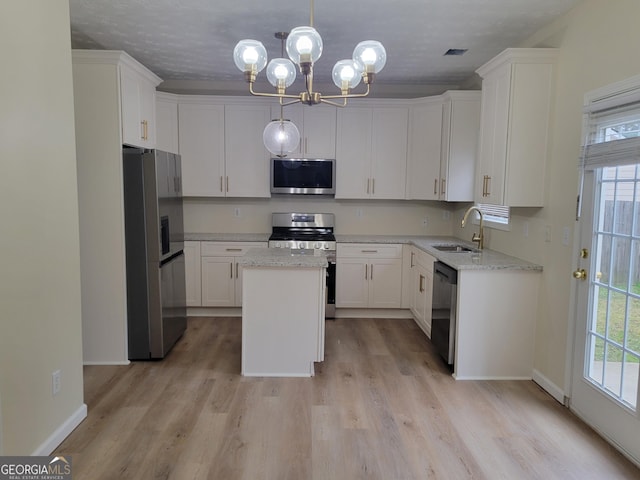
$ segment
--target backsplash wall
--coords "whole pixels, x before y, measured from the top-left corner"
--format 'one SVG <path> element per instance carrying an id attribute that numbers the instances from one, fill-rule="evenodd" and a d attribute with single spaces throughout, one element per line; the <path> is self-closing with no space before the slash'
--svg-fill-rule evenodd
<path id="1" fill-rule="evenodd" d="M 186 198 L 184 202 L 184 212 L 185 232 L 194 233 L 269 233 L 271 229 L 271 212 L 299 212 L 334 213 L 336 224 L 335 231 L 339 234 L 404 235 L 452 235 L 452 224 L 454 206 L 442 202 L 374 200 L 367 201 L 326 199 L 317 197 L 275 197 L 270 199 Z M 423 224 L 425 217 L 427 225 Z"/>

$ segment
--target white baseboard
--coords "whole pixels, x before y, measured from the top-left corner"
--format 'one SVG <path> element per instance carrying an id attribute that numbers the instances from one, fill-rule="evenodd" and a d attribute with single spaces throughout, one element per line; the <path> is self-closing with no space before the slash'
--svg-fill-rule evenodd
<path id="1" fill-rule="evenodd" d="M 32 456 L 47 456 L 51 454 L 65 439 L 87 416 L 87 405 L 83 403 L 76 411 L 53 432 L 32 454 Z"/>
<path id="2" fill-rule="evenodd" d="M 465 381 L 466 380 L 494 381 L 531 381 L 531 377 L 523 376 L 494 376 L 480 375 L 476 376 L 472 375 L 465 375 L 461 376 L 454 373 L 452 376 L 455 380 Z"/>
<path id="3" fill-rule="evenodd" d="M 414 318 L 409 309 L 382 309 L 352 308 L 336 308 L 335 318 L 378 318 L 399 319 Z"/>
<path id="4" fill-rule="evenodd" d="M 128 359 L 127 361 L 111 361 L 113 362 L 105 361 L 101 361 L 97 362 L 91 361 L 85 361 L 84 360 L 83 365 L 87 366 L 94 365 L 128 365 L 131 363 Z"/>
<path id="5" fill-rule="evenodd" d="M 533 375 L 533 381 L 537 384 L 548 393 L 561 404 L 564 404 L 564 400 L 565 394 L 563 390 L 552 382 L 540 372 L 534 368 Z"/>

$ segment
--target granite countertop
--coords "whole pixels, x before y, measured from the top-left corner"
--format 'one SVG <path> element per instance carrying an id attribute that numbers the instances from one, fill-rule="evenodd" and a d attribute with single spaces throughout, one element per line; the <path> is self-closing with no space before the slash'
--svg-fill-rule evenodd
<path id="1" fill-rule="evenodd" d="M 184 241 L 216 241 L 239 242 L 267 242 L 270 235 L 270 233 L 198 233 L 186 232 L 184 235 Z"/>
<path id="2" fill-rule="evenodd" d="M 250 248 L 244 256 L 238 257 L 236 261 L 240 265 L 246 267 L 307 267 L 312 268 L 327 267 L 328 263 L 324 251 L 304 250 L 294 250 L 279 248 Z"/>
<path id="3" fill-rule="evenodd" d="M 413 245 L 434 257 L 438 260 L 458 270 L 501 270 L 505 269 L 516 270 L 542 271 L 542 266 L 489 249 L 478 250 L 476 244 L 450 236 L 423 236 L 381 235 L 336 235 L 337 243 L 379 243 L 408 244 Z M 468 252 L 445 252 L 435 249 L 434 245 L 451 245 L 451 244 L 467 246 L 474 251 Z"/>
<path id="4" fill-rule="evenodd" d="M 404 244 L 413 245 L 439 260 L 459 270 L 501 270 L 505 269 L 516 270 L 542 271 L 542 266 L 489 249 L 477 250 L 476 244 L 451 236 L 388 235 L 343 235 L 337 234 L 336 239 L 338 243 L 363 243 Z M 292 254 L 289 249 L 265 249 L 260 256 L 253 257 L 252 262 L 263 262 L 262 266 L 318 266 L 309 264 L 314 255 L 304 254 Z M 271 233 L 185 233 L 185 241 L 267 242 Z M 445 252 L 435 249 L 433 245 L 446 245 L 448 244 L 464 245 L 473 248 L 473 252 Z M 246 257 L 238 257 L 240 262 L 250 261 Z M 275 253 L 276 250 L 283 250 L 287 255 Z M 244 265 L 258 265 L 255 263 L 240 263 Z"/>

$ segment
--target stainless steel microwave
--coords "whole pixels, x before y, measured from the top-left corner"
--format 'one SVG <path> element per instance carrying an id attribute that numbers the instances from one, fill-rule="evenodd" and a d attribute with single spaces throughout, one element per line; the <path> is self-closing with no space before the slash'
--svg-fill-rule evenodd
<path id="1" fill-rule="evenodd" d="M 335 166 L 335 159 L 317 159 L 271 158 L 271 177 L 270 190 L 272 194 L 315 195 L 335 195 L 335 181 L 336 177 Z"/>

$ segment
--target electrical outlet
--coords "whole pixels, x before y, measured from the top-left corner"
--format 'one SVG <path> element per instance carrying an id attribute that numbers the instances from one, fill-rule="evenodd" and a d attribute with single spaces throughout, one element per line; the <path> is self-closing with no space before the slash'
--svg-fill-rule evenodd
<path id="1" fill-rule="evenodd" d="M 442 213 L 442 219 L 445 220 L 449 220 L 450 218 L 450 211 L 448 210 L 444 210 Z"/>
<path id="2" fill-rule="evenodd" d="M 234 210 L 234 217 L 239 218 L 241 217 L 241 211 L 239 207 L 235 207 Z"/>
<path id="3" fill-rule="evenodd" d="M 362 218 L 363 216 L 363 210 L 361 208 L 357 208 L 356 211 L 356 217 L 358 218 Z"/>
<path id="4" fill-rule="evenodd" d="M 552 240 L 552 236 L 551 225 L 546 225 L 545 228 L 545 241 L 546 243 L 550 243 Z"/>
<path id="5" fill-rule="evenodd" d="M 427 227 L 428 225 L 428 221 L 429 221 L 427 216 L 425 216 L 422 220 L 422 225 L 423 227 Z"/>
<path id="6" fill-rule="evenodd" d="M 52 373 L 52 392 L 53 396 L 56 396 L 61 390 L 61 370 L 57 370 Z"/>

